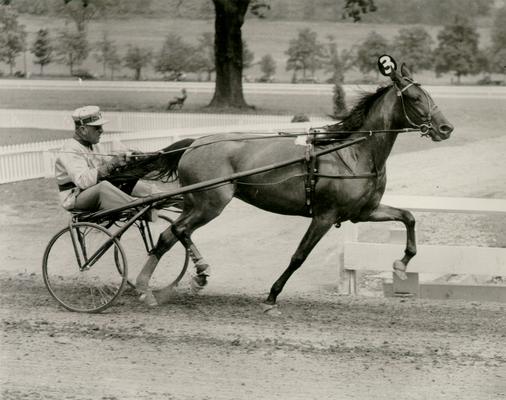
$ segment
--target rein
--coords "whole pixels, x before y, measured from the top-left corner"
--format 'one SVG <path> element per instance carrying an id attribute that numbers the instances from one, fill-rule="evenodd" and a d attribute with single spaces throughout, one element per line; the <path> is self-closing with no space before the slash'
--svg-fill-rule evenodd
<path id="1" fill-rule="evenodd" d="M 381 130 L 365 130 L 343 131 L 327 131 L 325 126 L 322 127 L 314 128 L 310 128 L 310 132 L 300 133 L 290 133 L 281 131 L 276 134 L 256 136 L 245 138 L 234 138 L 222 139 L 198 145 L 183 147 L 176 150 L 166 151 L 144 152 L 137 154 L 131 154 L 130 157 L 137 158 L 148 157 L 152 156 L 170 154 L 184 150 L 195 149 L 217 143 L 224 142 L 228 142 L 257 140 L 281 138 L 285 138 L 305 136 L 310 136 L 315 134 L 321 134 L 329 137 L 327 138 L 334 141 L 345 141 L 350 139 L 348 138 L 340 138 L 337 136 L 356 134 L 365 134 L 369 136 L 382 133 L 393 134 L 416 132 L 420 131 L 420 128 L 385 129 Z M 81 154 L 76 152 L 52 149 L 47 151 L 54 153 L 58 153 Z M 86 153 L 92 155 L 96 155 L 108 157 L 113 157 L 119 154 L 97 153 Z M 242 134 L 242 132 L 230 132 L 233 134 Z"/>

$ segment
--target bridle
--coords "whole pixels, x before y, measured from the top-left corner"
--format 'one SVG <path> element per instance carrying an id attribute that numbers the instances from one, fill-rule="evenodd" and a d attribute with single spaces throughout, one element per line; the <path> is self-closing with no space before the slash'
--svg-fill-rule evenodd
<path id="1" fill-rule="evenodd" d="M 432 121 L 432 117 L 437 113 L 441 112 L 436 104 L 432 100 L 432 106 L 431 103 L 431 99 L 428 93 L 422 88 L 420 84 L 409 78 L 404 77 L 404 79 L 408 80 L 409 84 L 400 89 L 396 82 L 394 85 L 397 91 L 397 96 L 400 97 L 403 111 L 405 117 L 409 124 L 416 129 L 420 130 L 422 136 L 429 136 L 429 131 L 433 128 Z M 412 86 L 418 86 L 422 92 L 427 100 L 427 104 L 429 111 L 425 116 L 422 116 L 422 121 L 420 124 L 416 124 L 409 116 L 407 112 L 404 99 L 403 92 Z"/>

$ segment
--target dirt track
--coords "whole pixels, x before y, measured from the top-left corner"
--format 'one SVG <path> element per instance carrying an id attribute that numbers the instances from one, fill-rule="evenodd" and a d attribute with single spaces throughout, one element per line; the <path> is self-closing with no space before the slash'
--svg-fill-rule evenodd
<path id="1" fill-rule="evenodd" d="M 219 219 L 196 233 L 195 240 L 212 265 L 213 273 L 209 288 L 197 296 L 191 296 L 184 284 L 169 304 L 150 309 L 130 296 L 123 296 L 119 305 L 103 315 L 83 315 L 70 313 L 58 308 L 45 289 L 40 274 L 40 257 L 49 238 L 65 221 L 65 214 L 57 207 L 51 182 L 41 180 L 2 186 L 0 197 L 0 268 L 2 335 L 0 358 L 0 382 L 4 399 L 383 399 L 506 399 L 506 304 L 386 299 L 380 297 L 377 288 L 363 287 L 363 291 L 371 296 L 354 298 L 339 295 L 336 290 L 335 248 L 339 235 L 335 229 L 319 245 L 306 264 L 289 282 L 279 299 L 282 314 L 278 319 L 262 314 L 258 308 L 273 281 L 282 271 L 307 225 L 307 220 L 271 215 L 234 201 Z M 392 157 L 389 189 L 401 193 L 495 197 L 506 198 L 504 156 L 506 149 L 506 137 L 463 146 Z M 504 221 L 476 220 L 470 217 L 460 222 L 468 228 L 467 237 L 457 220 L 447 228 L 429 217 L 421 217 L 422 227 L 433 240 L 457 241 L 454 232 L 481 243 L 504 242 Z M 475 159 L 475 168 L 463 170 L 471 158 Z M 420 168 L 406 171 L 409 164 Z"/>

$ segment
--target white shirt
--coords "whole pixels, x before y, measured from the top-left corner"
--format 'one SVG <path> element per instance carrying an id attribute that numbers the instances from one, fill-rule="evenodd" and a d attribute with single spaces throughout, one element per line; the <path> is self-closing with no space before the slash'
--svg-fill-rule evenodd
<path id="1" fill-rule="evenodd" d="M 55 175 L 57 184 L 61 185 L 72 182 L 76 185 L 76 188 L 63 191 L 60 192 L 60 201 L 63 207 L 67 209 L 72 209 L 75 204 L 75 199 L 80 192 L 98 183 L 98 172 L 97 168 L 108 161 L 110 157 L 106 156 L 103 147 L 99 144 L 92 145 L 91 149 L 74 139 L 69 139 L 62 147 L 55 164 Z"/>

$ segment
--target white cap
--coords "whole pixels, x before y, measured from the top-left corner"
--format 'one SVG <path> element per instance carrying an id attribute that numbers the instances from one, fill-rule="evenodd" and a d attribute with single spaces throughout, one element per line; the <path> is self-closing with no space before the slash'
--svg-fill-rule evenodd
<path id="1" fill-rule="evenodd" d="M 100 110 L 99 106 L 85 106 L 75 109 L 72 114 L 72 117 L 75 123 L 80 126 L 82 125 L 99 126 L 103 125 L 109 121 L 103 119 Z"/>

